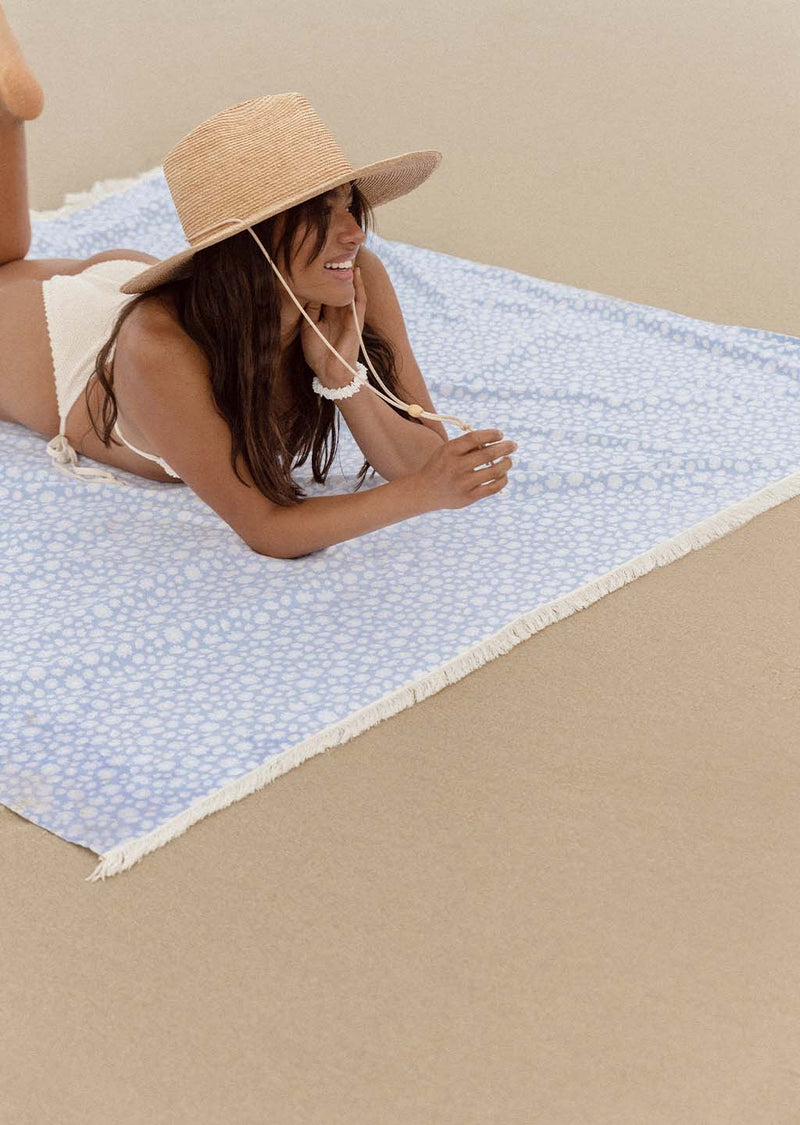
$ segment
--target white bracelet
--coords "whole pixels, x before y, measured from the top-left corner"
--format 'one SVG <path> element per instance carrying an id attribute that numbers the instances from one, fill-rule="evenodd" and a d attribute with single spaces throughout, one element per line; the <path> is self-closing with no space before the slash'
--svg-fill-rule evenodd
<path id="1" fill-rule="evenodd" d="M 350 383 L 338 388 L 328 388 L 315 376 L 312 382 L 312 387 L 315 392 L 322 397 L 334 400 L 348 398 L 358 392 L 363 384 L 368 383 L 367 369 L 363 363 L 356 362 L 356 373 Z"/>

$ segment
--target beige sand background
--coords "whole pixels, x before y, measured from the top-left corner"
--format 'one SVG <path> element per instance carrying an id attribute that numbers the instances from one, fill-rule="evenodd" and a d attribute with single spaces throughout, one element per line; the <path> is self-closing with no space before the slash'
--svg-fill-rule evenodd
<path id="1" fill-rule="evenodd" d="M 792 500 L 538 634 L 468 677 L 198 824 L 121 876 L 87 884 L 96 857 L 0 808 L 1 1119 L 19 1125 L 488 1125 L 600 1125 L 785 1125 L 800 1121 L 800 651 L 800 500 Z M 317 109 L 355 165 L 424 146 L 443 150 L 444 162 L 426 186 L 377 212 L 380 235 L 709 320 L 798 334 L 799 14 L 795 3 L 591 2 L 362 3 L 144 2 L 6 0 L 6 10 L 46 88 L 45 113 L 28 127 L 31 207 L 45 210 L 102 178 L 131 176 L 158 163 L 177 138 L 223 106 L 266 93 L 301 90 Z"/>

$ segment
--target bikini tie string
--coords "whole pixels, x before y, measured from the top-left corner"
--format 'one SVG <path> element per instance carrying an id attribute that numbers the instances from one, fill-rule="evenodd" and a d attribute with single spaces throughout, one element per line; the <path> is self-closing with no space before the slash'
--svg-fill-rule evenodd
<path id="1" fill-rule="evenodd" d="M 46 449 L 56 469 L 63 474 L 72 477 L 78 476 L 89 481 L 102 481 L 125 485 L 128 483 L 121 480 L 108 471 L 87 467 L 77 466 L 78 455 L 67 439 L 65 434 L 59 433 L 47 443 Z"/>

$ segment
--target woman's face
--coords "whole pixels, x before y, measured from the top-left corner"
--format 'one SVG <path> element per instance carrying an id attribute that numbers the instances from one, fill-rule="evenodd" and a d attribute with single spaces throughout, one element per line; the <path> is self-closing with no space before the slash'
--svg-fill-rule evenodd
<path id="1" fill-rule="evenodd" d="M 325 263 L 344 258 L 356 260 L 357 253 L 366 239 L 366 234 L 356 220 L 352 212 L 352 192 L 349 184 L 345 184 L 325 194 L 325 202 L 329 209 L 329 226 L 327 239 L 318 257 L 309 263 L 307 258 L 313 243 L 310 234 L 302 246 L 304 232 L 301 228 L 296 232 L 291 249 L 289 276 L 284 275 L 296 298 L 304 308 L 309 304 L 324 304 L 341 307 L 350 304 L 355 294 L 352 270 L 346 271 L 325 269 Z M 299 326 L 300 312 L 285 290 L 282 286 L 282 320 L 286 329 Z M 283 231 L 281 222 L 277 236 Z"/>

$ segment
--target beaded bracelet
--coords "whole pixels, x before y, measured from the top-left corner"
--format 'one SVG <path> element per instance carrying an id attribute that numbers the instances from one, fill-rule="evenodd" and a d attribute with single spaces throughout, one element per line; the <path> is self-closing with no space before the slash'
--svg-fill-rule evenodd
<path id="1" fill-rule="evenodd" d="M 348 398 L 358 392 L 363 384 L 368 382 L 366 366 L 362 363 L 356 362 L 356 373 L 350 383 L 338 388 L 329 388 L 320 382 L 319 378 L 315 376 L 312 382 L 313 390 L 322 397 L 335 400 Z"/>

